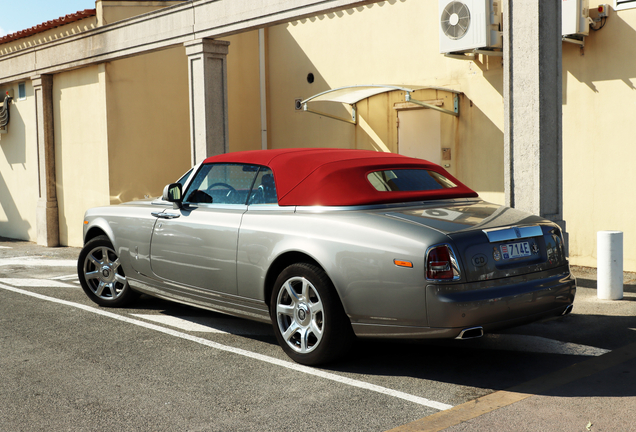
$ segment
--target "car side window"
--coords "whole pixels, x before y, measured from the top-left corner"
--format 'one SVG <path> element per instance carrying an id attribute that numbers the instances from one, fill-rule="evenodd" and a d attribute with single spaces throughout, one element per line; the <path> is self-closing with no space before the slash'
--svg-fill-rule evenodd
<path id="1" fill-rule="evenodd" d="M 261 167 L 256 178 L 249 200 L 248 205 L 271 204 L 278 204 L 275 182 L 272 170 L 266 167 Z"/>
<path id="2" fill-rule="evenodd" d="M 202 166 L 191 181 L 185 194 L 185 198 L 184 203 L 197 204 L 203 203 L 224 204 L 245 204 L 260 167 L 254 165 L 238 164 L 208 164 Z"/>

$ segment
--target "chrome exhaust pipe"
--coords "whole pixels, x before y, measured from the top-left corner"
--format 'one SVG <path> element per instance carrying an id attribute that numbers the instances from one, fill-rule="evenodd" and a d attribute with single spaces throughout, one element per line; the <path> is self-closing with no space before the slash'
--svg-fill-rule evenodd
<path id="1" fill-rule="evenodd" d="M 573 306 L 572 304 L 571 304 L 566 307 L 567 308 L 563 311 L 562 315 L 564 316 L 570 314 L 572 312 Z"/>
<path id="2" fill-rule="evenodd" d="M 480 327 L 474 327 L 463 329 L 460 333 L 456 338 L 457 339 L 461 339 L 463 340 L 477 338 L 481 337 L 485 334 L 484 333 L 483 327 L 479 326 Z"/>

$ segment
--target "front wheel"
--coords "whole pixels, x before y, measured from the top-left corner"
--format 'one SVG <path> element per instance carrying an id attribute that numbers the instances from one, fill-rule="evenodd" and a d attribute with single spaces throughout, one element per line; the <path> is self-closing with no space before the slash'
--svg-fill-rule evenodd
<path id="1" fill-rule="evenodd" d="M 119 307 L 127 304 L 136 297 L 136 293 L 129 286 L 118 256 L 110 240 L 105 236 L 99 236 L 86 243 L 80 253 L 78 260 L 78 274 L 81 285 L 84 291 L 91 300 L 102 306 Z"/>
<path id="2" fill-rule="evenodd" d="M 306 263 L 298 263 L 289 266 L 280 274 L 275 283 L 270 302 L 270 314 L 278 342 L 289 357 L 300 364 L 315 365 L 333 360 L 346 352 L 353 337 L 351 326 L 333 286 L 331 282 L 323 270 L 314 265 Z"/>

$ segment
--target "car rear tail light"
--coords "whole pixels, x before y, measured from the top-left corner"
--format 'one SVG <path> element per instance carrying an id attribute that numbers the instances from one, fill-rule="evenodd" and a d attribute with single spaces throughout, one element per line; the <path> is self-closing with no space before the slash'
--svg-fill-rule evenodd
<path id="1" fill-rule="evenodd" d="M 456 261 L 452 250 L 446 245 L 441 245 L 430 248 L 427 254 L 426 263 L 427 279 L 432 280 L 454 280 L 459 279 L 459 273 Z"/>

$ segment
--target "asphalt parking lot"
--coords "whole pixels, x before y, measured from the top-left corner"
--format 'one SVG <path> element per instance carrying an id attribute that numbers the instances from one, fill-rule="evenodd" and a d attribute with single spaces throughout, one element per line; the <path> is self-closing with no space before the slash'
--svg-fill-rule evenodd
<path id="1" fill-rule="evenodd" d="M 596 270 L 573 267 L 579 287 L 571 316 L 520 327 L 471 341 L 435 341 L 401 342 L 359 341 L 348 358 L 324 368 L 309 368 L 293 364 L 280 350 L 269 326 L 145 297 L 128 309 L 105 309 L 92 304 L 79 288 L 74 266 L 79 248 L 44 248 L 32 243 L 0 240 L 0 368 L 4 380 L 0 393 L 0 430 L 313 430 L 410 431 L 433 430 L 466 431 L 627 431 L 636 429 L 636 276 L 626 272 L 623 301 L 596 300 Z"/>

